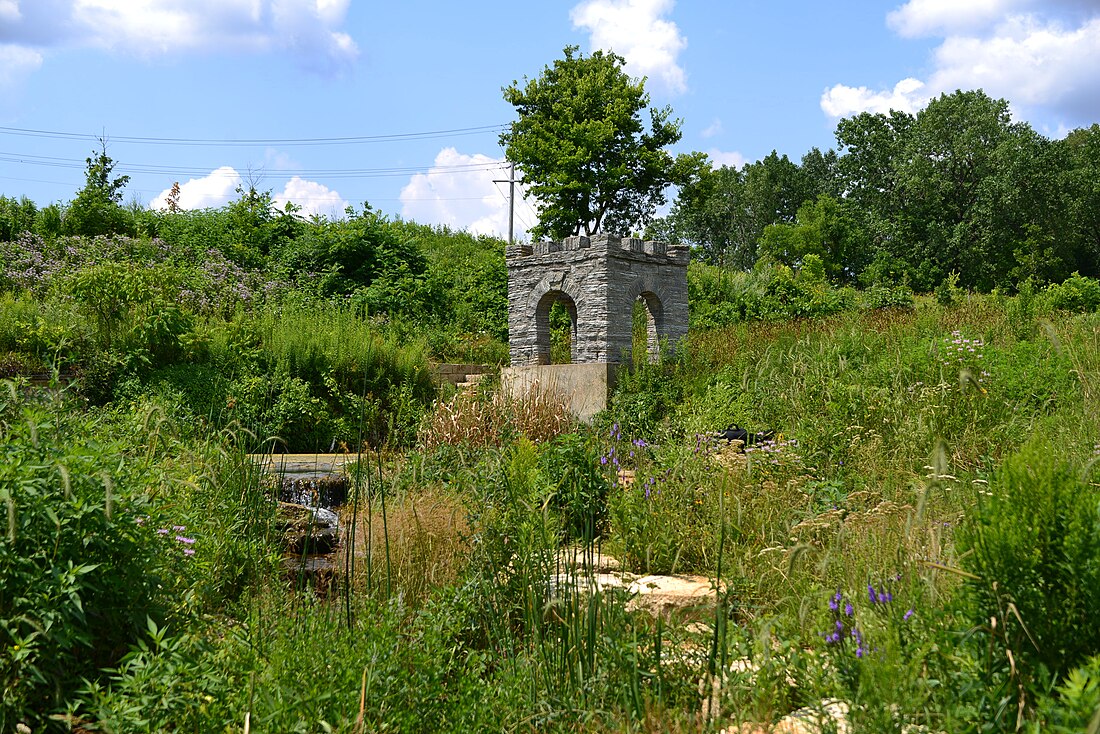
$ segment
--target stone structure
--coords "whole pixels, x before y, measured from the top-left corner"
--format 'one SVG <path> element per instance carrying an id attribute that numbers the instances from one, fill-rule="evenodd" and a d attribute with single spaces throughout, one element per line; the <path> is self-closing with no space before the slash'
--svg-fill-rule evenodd
<path id="1" fill-rule="evenodd" d="M 687 334 L 688 312 L 686 271 L 689 257 L 685 248 L 631 238 L 600 235 L 567 237 L 563 241 L 509 246 L 505 252 L 508 271 L 509 327 L 511 366 L 502 373 L 502 380 L 515 396 L 537 388 L 562 392 L 574 413 L 586 421 L 606 406 L 608 392 L 613 383 L 618 363 L 631 363 L 633 342 L 633 307 L 640 300 L 647 314 L 647 354 L 654 361 L 664 345 L 673 348 Z M 556 302 L 564 305 L 573 324 L 571 365 L 550 365 L 550 312 Z"/>
<path id="2" fill-rule="evenodd" d="M 687 334 L 688 313 L 686 272 L 688 260 L 687 248 L 666 246 L 661 242 L 601 235 L 567 237 L 561 242 L 541 242 L 534 245 L 517 245 L 507 248 L 509 307 L 509 333 L 512 367 L 550 364 L 549 311 L 556 301 L 564 304 L 573 322 L 572 364 L 630 362 L 632 347 L 632 319 L 634 302 L 640 300 L 646 306 L 649 336 L 647 348 L 651 359 L 656 359 L 661 342 L 673 347 Z"/>

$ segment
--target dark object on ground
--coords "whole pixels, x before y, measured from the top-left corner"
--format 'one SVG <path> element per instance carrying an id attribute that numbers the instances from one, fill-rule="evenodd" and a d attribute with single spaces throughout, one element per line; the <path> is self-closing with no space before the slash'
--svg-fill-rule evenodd
<path id="1" fill-rule="evenodd" d="M 741 441 L 744 447 L 752 446 L 762 442 L 775 440 L 776 431 L 772 429 L 757 432 L 753 433 L 734 424 L 734 425 L 721 431 L 716 434 L 717 438 L 728 442 L 737 441 Z"/>

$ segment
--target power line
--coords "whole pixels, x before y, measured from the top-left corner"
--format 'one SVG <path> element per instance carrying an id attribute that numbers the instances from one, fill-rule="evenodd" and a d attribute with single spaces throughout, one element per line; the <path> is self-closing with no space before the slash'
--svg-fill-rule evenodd
<path id="1" fill-rule="evenodd" d="M 197 146 L 223 147 L 228 146 L 312 146 L 361 144 L 427 140 L 444 138 L 499 133 L 508 125 L 492 125 L 417 132 L 385 134 L 379 135 L 301 138 L 177 138 L 141 136 L 107 136 L 109 142 L 152 145 Z M 0 126 L 0 134 L 30 137 L 89 141 L 97 142 L 104 136 L 92 134 L 8 127 Z"/>
<path id="2" fill-rule="evenodd" d="M 417 174 L 422 175 L 444 175 L 502 170 L 506 164 L 500 161 L 449 165 L 431 165 L 349 169 L 340 168 L 330 169 L 279 169 L 278 173 L 290 175 L 332 178 L 356 178 L 401 177 Z M 115 161 L 115 169 L 121 173 L 159 175 L 205 177 L 234 175 L 227 172 L 219 173 L 220 169 L 233 166 L 162 166 L 150 164 Z M 4 162 L 70 169 L 84 169 L 87 161 L 49 156 L 0 152 L 0 162 Z"/>

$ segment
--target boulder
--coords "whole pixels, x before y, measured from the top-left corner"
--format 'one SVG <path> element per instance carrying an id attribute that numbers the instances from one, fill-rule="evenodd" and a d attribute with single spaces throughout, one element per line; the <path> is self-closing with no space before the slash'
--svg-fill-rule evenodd
<path id="1" fill-rule="evenodd" d="M 627 606 L 628 610 L 644 609 L 655 616 L 667 617 L 675 613 L 681 613 L 696 610 L 701 607 L 713 605 L 716 601 L 715 587 L 710 577 L 690 575 L 679 576 L 648 575 L 637 579 L 630 584 L 628 590 L 632 597 Z"/>

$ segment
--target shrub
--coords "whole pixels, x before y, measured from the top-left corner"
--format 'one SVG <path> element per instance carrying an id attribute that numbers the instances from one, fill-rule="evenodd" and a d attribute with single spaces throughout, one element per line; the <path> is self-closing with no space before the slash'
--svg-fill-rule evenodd
<path id="1" fill-rule="evenodd" d="M 770 265 L 762 261 L 751 273 L 740 272 L 694 263 L 688 269 L 688 283 L 691 326 L 697 328 L 716 328 L 744 321 L 763 320 L 771 321 L 795 318 L 814 318 L 838 313 L 854 306 L 854 291 L 847 288 L 836 288 L 825 281 L 819 258 L 812 257 L 803 266 L 803 271 L 796 277 L 793 271 L 785 265 Z"/>
<path id="2" fill-rule="evenodd" d="M 608 482 L 601 471 L 597 448 L 591 438 L 578 433 L 569 433 L 558 436 L 544 446 L 540 456 L 540 472 L 553 486 L 552 505 L 559 514 L 564 535 L 568 538 L 589 541 L 594 539 L 606 529 Z"/>
<path id="3" fill-rule="evenodd" d="M 1082 277 L 1079 273 L 1075 273 L 1060 284 L 1051 284 L 1044 292 L 1044 296 L 1050 307 L 1059 310 L 1082 312 L 1091 312 L 1100 309 L 1100 281 L 1092 278 Z"/>
<path id="4" fill-rule="evenodd" d="M 1007 459 L 991 481 L 992 498 L 981 503 L 972 521 L 960 532 L 959 543 L 964 569 L 974 576 L 967 582 L 975 624 L 986 625 L 993 618 L 997 625 L 990 631 L 997 643 L 1016 658 L 1015 666 L 1025 681 L 1048 674 L 1060 675 L 1100 652 L 1100 627 L 1094 623 L 1095 610 L 1100 608 L 1100 489 L 1082 479 L 1073 467 L 1055 458 L 1050 448 L 1035 440 Z"/>
<path id="5" fill-rule="evenodd" d="M 867 309 L 899 308 L 908 309 L 913 307 L 913 291 L 905 284 L 891 285 L 879 285 L 875 284 L 868 288 L 860 294 L 860 303 L 862 308 Z"/>
<path id="6" fill-rule="evenodd" d="M 145 625 L 148 616 L 162 620 L 175 603 L 176 581 L 191 567 L 192 539 L 173 529 L 173 520 L 159 514 L 150 501 L 149 489 L 160 483 L 147 464 L 128 460 L 121 445 L 100 439 L 101 427 L 95 420 L 78 414 L 66 393 L 53 400 L 46 391 L 25 393 L 9 381 L 0 383 L 0 479 L 0 501 L 6 521 L 0 534 L 0 649 L 0 684 L 4 697 L 0 709 L 0 730 L 10 731 L 19 720 L 33 721 L 59 708 L 83 676 L 93 676 L 99 668 L 116 662 Z"/>
<path id="7" fill-rule="evenodd" d="M 654 436 L 661 423 L 672 414 L 687 392 L 685 360 L 678 355 L 671 358 L 662 357 L 658 363 L 645 363 L 632 370 L 621 368 L 610 401 L 610 405 L 604 420 L 606 424 L 617 423 L 622 433 L 628 436 Z"/>

